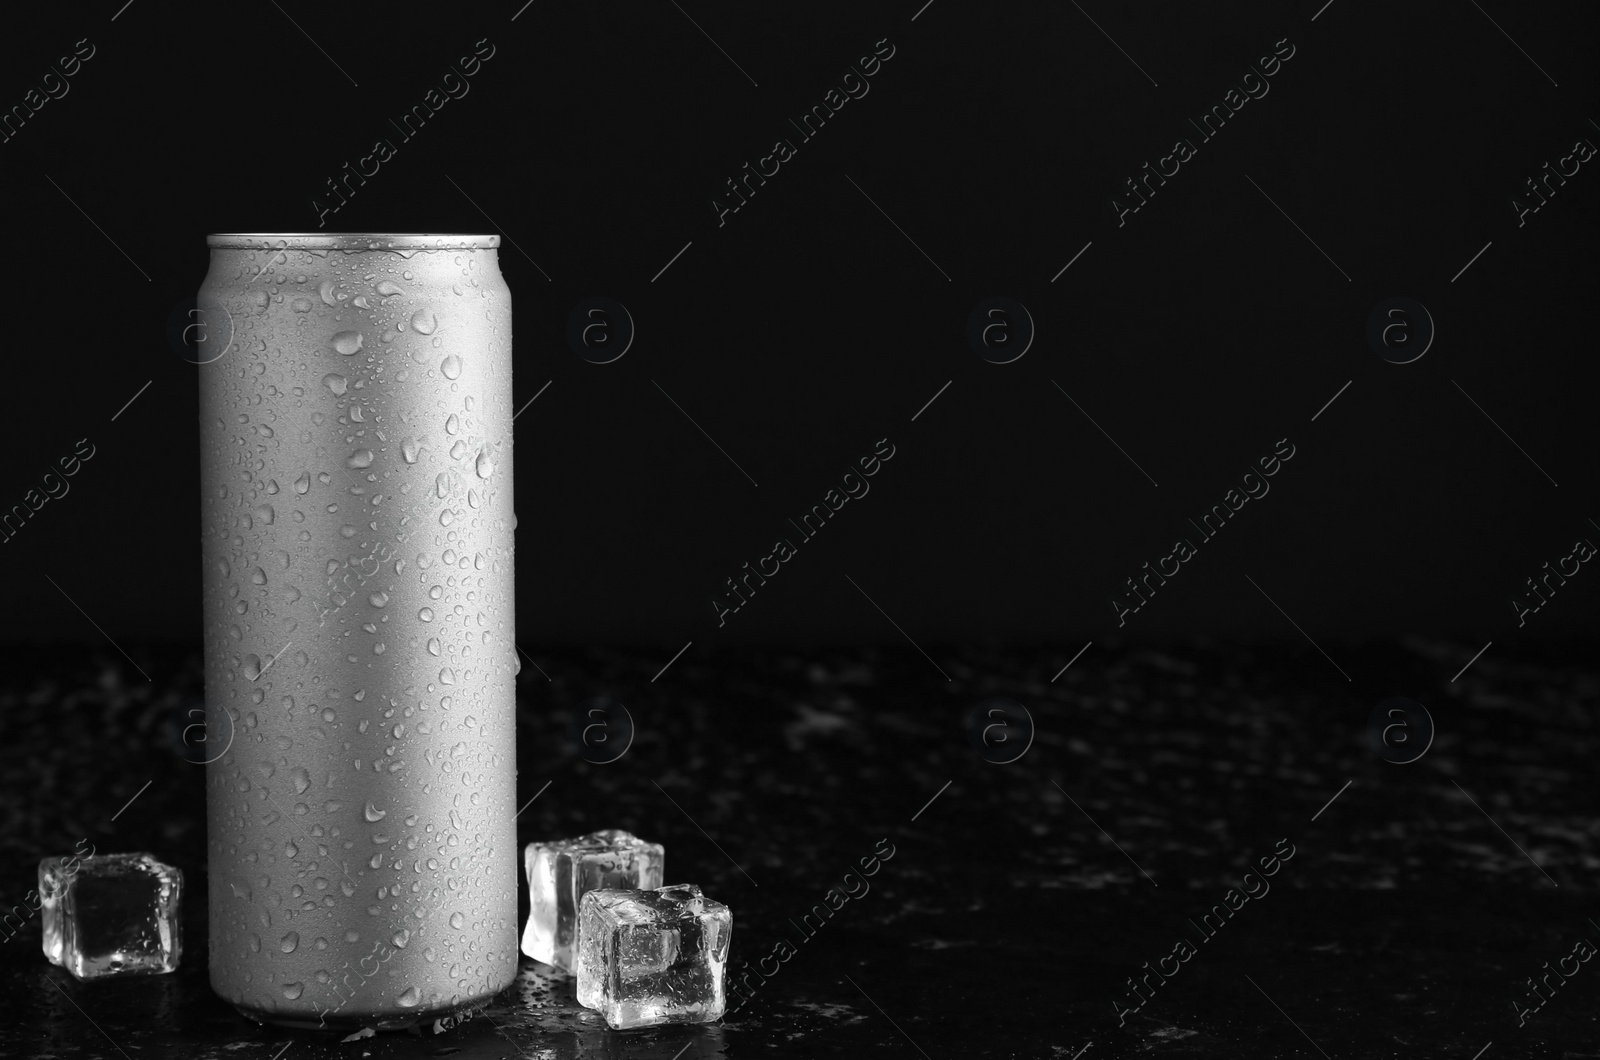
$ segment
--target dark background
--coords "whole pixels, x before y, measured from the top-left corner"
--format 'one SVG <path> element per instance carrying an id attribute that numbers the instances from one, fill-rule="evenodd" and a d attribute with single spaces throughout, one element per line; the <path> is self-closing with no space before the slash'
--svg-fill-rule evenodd
<path id="1" fill-rule="evenodd" d="M 2 511 L 85 437 L 97 453 L 0 553 L 0 903 L 20 899 L 39 859 L 86 837 L 101 850 L 152 850 L 188 877 L 184 964 L 176 975 L 78 983 L 39 955 L 37 922 L 0 948 L 0 1056 L 611 1058 L 882 1057 L 1572 1058 L 1600 1056 L 1600 964 L 1591 963 L 1524 1027 L 1514 1017 L 1528 977 L 1600 932 L 1595 589 L 1589 564 L 1519 629 L 1509 598 L 1596 527 L 1595 159 L 1520 228 L 1510 198 L 1581 136 L 1598 143 L 1592 4 L 1119 4 L 673 5 L 256 5 L 182 9 L 109 1 L 38 9 L 0 38 L 0 106 L 10 107 L 83 37 L 97 53 L 0 152 L 10 231 Z M 516 320 L 518 447 L 518 798 L 518 843 L 620 826 L 668 845 L 672 864 L 736 911 L 731 968 L 749 967 L 881 836 L 901 850 L 871 890 L 741 1012 L 711 1026 L 615 1035 L 574 1004 L 570 982 L 525 959 L 516 985 L 449 1037 L 330 1042 L 247 1023 L 207 987 L 203 771 L 183 763 L 182 726 L 201 693 L 196 369 L 168 344 L 166 325 L 205 278 L 207 232 L 315 232 L 326 183 L 385 136 L 399 147 L 324 230 L 498 232 Z M 1126 1025 L 1112 1000 L 1283 836 L 1301 850 L 1271 892 Z M 896 457 L 722 629 L 709 599 L 885 437 Z M 1297 51 L 1254 100 L 1119 229 L 1110 198 L 1284 37 Z M 1108 601 L 1284 437 L 1297 455 L 1123 628 Z M 897 50 L 854 100 L 720 229 L 710 200 L 881 39 Z M 1424 302 L 1439 332 L 1421 361 L 1386 364 L 1363 337 L 1371 307 L 1398 294 Z M 1403 767 L 1379 760 L 1368 740 L 1372 706 L 1397 694 L 1427 705 L 1438 731 L 1426 757 Z M 594 366 L 566 345 L 568 312 L 595 294 L 626 304 L 638 331 L 626 357 Z M 993 294 L 1023 302 L 1038 330 L 1024 358 L 994 366 L 966 344 L 968 312 Z M 991 765 L 968 742 L 967 711 L 994 695 L 1027 705 L 1034 742 L 1018 762 Z M 568 719 L 596 694 L 629 706 L 636 744 L 610 766 L 586 761 Z M 408 144 L 389 126 L 483 38 L 495 55 Z"/>
<path id="2" fill-rule="evenodd" d="M 518 406 L 550 384 L 518 421 L 519 641 L 530 643 L 899 641 L 847 574 L 915 639 L 985 636 L 1076 644 L 1116 628 L 1109 597 L 1284 436 L 1297 458 L 1135 619 L 1131 632 L 1300 637 L 1245 578 L 1247 574 L 1313 637 L 1440 632 L 1471 642 L 1588 630 L 1596 578 L 1581 576 L 1519 631 L 1508 598 L 1595 526 L 1594 309 L 1593 178 L 1587 166 L 1520 229 L 1509 197 L 1582 135 L 1592 139 L 1594 8 L 1574 3 L 1489 11 L 1538 67 L 1471 5 L 1331 5 L 1234 4 L 1214 11 L 1147 3 L 1088 10 L 1138 67 L 1071 5 L 892 7 L 824 3 L 791 10 L 696 4 L 686 9 L 759 87 L 672 5 L 552 5 L 539 0 L 511 21 L 518 5 L 208 9 L 201 15 L 138 1 L 124 11 L 53 7 L 4 40 L 0 100 L 10 107 L 81 37 L 96 55 L 0 152 L 11 217 L 6 272 L 13 318 L 5 387 L 9 435 L 0 498 L 8 508 L 84 436 L 97 456 L 1 549 L 10 592 L 0 638 L 99 640 L 69 596 L 113 639 L 198 640 L 196 371 L 164 341 L 168 314 L 203 281 L 208 231 L 315 231 L 325 182 L 387 135 L 399 150 L 327 223 L 327 230 L 504 232 L 500 264 L 514 294 Z M 719 629 L 709 598 L 884 436 L 898 456 L 762 594 Z M 1283 37 L 1297 49 L 1270 84 L 1119 230 L 1108 199 Z M 881 38 L 897 49 L 870 84 L 720 229 L 710 200 Z M 1404 367 L 1384 363 L 1364 343 L 1367 311 L 1394 294 L 1427 304 L 1439 332 L 1426 358 Z M 1038 327 L 1033 348 L 1011 365 L 985 363 L 964 342 L 967 312 L 993 293 L 1023 301 Z M 567 312 L 596 293 L 627 305 L 638 337 L 621 361 L 593 366 L 566 347 Z M 495 55 L 408 144 L 389 126 L 483 38 Z M 1338 265 L 1331 264 L 1262 196 L 1265 191 Z"/>

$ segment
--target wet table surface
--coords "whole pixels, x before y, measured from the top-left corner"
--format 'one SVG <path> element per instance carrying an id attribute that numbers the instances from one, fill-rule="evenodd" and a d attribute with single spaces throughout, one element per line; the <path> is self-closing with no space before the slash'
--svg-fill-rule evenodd
<path id="1" fill-rule="evenodd" d="M 936 666 L 914 649 L 690 650 L 652 683 L 672 649 L 535 652 L 519 677 L 518 803 L 543 793 L 518 817 L 519 844 L 617 826 L 667 844 L 670 882 L 696 882 L 735 912 L 730 971 L 749 974 L 755 997 L 716 1025 L 614 1032 L 575 1003 L 571 978 L 524 958 L 517 981 L 475 1018 L 440 1033 L 387 1032 L 355 1040 L 254 1025 L 212 995 L 207 977 L 203 771 L 182 761 L 178 738 L 200 686 L 198 652 L 124 645 L 140 669 L 111 649 L 5 652 L 0 701 L 4 788 L 0 903 L 20 906 L 41 855 L 68 853 L 81 836 L 102 852 L 148 850 L 186 872 L 185 959 L 176 974 L 81 983 L 42 959 L 36 915 L 0 945 L 0 1055 L 14 1057 L 196 1057 L 238 1060 L 326 1057 L 599 1058 L 822 1057 L 1098 1057 L 1600 1058 L 1600 964 L 1569 957 L 1600 942 L 1600 820 L 1596 762 L 1600 669 L 1592 644 L 1493 648 L 1453 682 L 1475 645 L 1415 639 L 1399 644 L 1323 645 L 1352 681 L 1308 645 L 1095 645 L 1058 676 L 1078 646 L 1020 649 L 925 645 Z M 1395 694 L 1425 703 L 1438 730 L 1424 757 L 1403 766 L 1378 760 L 1366 736 L 1373 705 Z M 1036 728 L 1025 755 L 1006 765 L 984 760 L 966 737 L 968 708 L 997 695 L 1027 706 Z M 637 726 L 628 754 L 605 766 L 582 760 L 568 724 L 575 706 L 599 694 L 626 704 Z M 817 930 L 798 923 L 832 888 L 855 893 Z M 883 841 L 894 851 L 868 881 L 844 880 Z M 1274 852 L 1288 853 L 1268 880 L 1243 875 Z"/>

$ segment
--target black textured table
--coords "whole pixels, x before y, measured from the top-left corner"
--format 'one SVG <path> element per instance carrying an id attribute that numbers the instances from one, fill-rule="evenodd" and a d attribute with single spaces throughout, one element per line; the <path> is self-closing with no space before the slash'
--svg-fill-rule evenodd
<path id="1" fill-rule="evenodd" d="M 200 685 L 197 652 L 129 648 L 150 682 L 112 650 L 8 653 L 0 682 L 5 791 L 0 902 L 20 905 L 39 858 L 87 838 L 102 852 L 148 849 L 188 874 L 184 963 L 175 975 L 79 983 L 41 957 L 37 916 L 0 947 L 0 984 L 7 1000 L 0 1054 L 33 1057 L 662 1057 L 1085 1057 L 1600 1057 L 1600 964 L 1569 959 L 1536 1010 L 1527 979 L 1546 976 L 1584 940 L 1600 947 L 1600 835 L 1594 767 L 1600 674 L 1591 646 L 1495 648 L 1451 682 L 1475 646 L 1418 640 L 1401 645 L 1323 645 L 1353 682 L 1304 642 L 1243 647 L 1191 642 L 1157 648 L 1097 643 L 1052 681 L 1077 650 L 952 648 L 890 649 L 690 651 L 652 684 L 672 650 L 536 654 L 519 679 L 519 802 L 544 791 L 519 817 L 519 843 L 619 826 L 667 844 L 669 881 L 695 881 L 735 912 L 730 974 L 744 974 L 754 996 L 718 1025 L 614 1033 L 574 1002 L 571 979 L 524 958 L 519 979 L 478 1017 L 438 1034 L 387 1033 L 355 1041 L 255 1026 L 214 996 L 207 985 L 202 771 L 179 757 L 180 718 Z M 988 696 L 1009 696 L 1029 708 L 1038 728 L 1028 754 L 1006 766 L 981 760 L 963 734 L 963 712 Z M 1371 706 L 1394 693 L 1426 703 L 1439 730 L 1426 756 L 1407 766 L 1378 761 L 1365 736 Z M 630 752 L 607 766 L 581 761 L 568 734 L 570 708 L 599 693 L 626 703 L 638 726 Z M 869 879 L 844 877 L 874 851 L 893 850 Z M 1266 857 L 1273 874 L 1245 878 Z"/>

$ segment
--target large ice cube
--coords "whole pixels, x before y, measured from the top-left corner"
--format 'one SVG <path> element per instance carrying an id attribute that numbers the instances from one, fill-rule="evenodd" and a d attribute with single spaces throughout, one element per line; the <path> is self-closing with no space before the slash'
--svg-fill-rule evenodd
<path id="1" fill-rule="evenodd" d="M 584 893 L 596 889 L 659 888 L 663 883 L 664 849 L 660 844 L 646 842 L 625 831 L 612 829 L 564 840 L 528 844 L 525 850 L 525 868 L 529 885 L 531 911 L 521 941 L 522 952 L 535 959 L 570 971 L 579 903 Z"/>
<path id="2" fill-rule="evenodd" d="M 725 1011 L 725 969 L 733 921 L 728 907 L 704 896 L 697 885 L 673 885 L 654 890 L 593 889 L 581 898 L 574 968 L 577 1000 L 585 1007 L 598 1011 L 613 1030 L 673 1023 L 700 1023 L 718 1020 Z"/>
<path id="3" fill-rule="evenodd" d="M 146 852 L 45 858 L 38 865 L 44 952 L 47 958 L 81 980 L 123 974 L 158 974 L 177 970 L 181 957 L 181 902 L 184 878 L 180 869 L 161 863 Z"/>

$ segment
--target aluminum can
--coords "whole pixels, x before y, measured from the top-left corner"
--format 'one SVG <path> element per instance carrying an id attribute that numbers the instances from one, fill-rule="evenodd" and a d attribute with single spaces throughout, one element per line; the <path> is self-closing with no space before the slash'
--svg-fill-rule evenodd
<path id="1" fill-rule="evenodd" d="M 511 983 L 516 971 L 515 694 L 511 344 L 510 292 L 497 267 L 499 236 L 324 234 L 211 234 L 210 265 L 193 314 L 204 329 L 199 360 L 207 774 L 210 981 L 217 994 L 254 1020 L 296 1027 L 396 1029 L 464 1016 Z"/>

